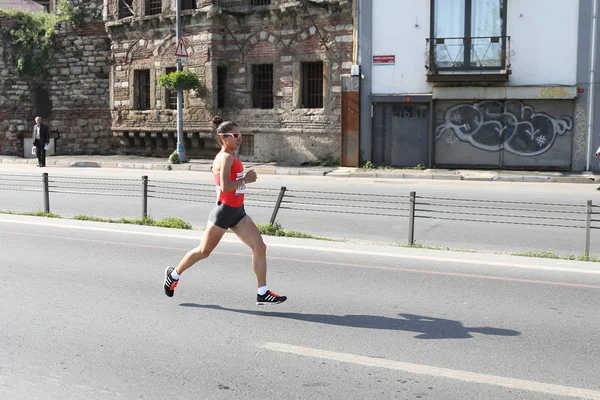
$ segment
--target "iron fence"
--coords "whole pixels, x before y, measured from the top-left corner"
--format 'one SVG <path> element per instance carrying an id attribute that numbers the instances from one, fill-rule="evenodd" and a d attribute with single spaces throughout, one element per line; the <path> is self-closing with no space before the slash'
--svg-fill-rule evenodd
<path id="1" fill-rule="evenodd" d="M 253 206 L 273 209 L 269 223 L 274 224 L 279 213 L 284 210 L 311 212 L 408 218 L 408 244 L 414 244 L 415 221 L 428 219 L 495 224 L 560 228 L 585 229 L 585 254 L 589 255 L 591 230 L 600 228 L 600 207 L 587 200 L 586 204 L 518 201 L 423 196 L 419 196 L 413 191 L 407 196 L 381 193 L 371 194 L 366 193 L 304 190 L 290 190 L 286 186 L 279 189 L 252 187 Z M 23 174 L 0 174 L 0 191 L 19 191 L 42 192 L 44 212 L 50 213 L 50 193 L 141 198 L 141 217 L 148 217 L 148 202 L 152 199 L 193 202 L 207 200 L 213 202 L 216 197 L 215 186 L 211 184 L 155 180 L 150 181 L 147 176 L 142 176 L 141 180 L 87 177 L 53 176 L 43 173 L 41 178 Z"/>

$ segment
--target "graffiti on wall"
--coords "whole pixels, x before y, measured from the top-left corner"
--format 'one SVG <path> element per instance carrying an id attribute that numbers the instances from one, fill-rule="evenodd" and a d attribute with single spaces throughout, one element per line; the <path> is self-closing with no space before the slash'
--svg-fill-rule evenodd
<path id="1" fill-rule="evenodd" d="M 469 143 L 475 147 L 483 150 L 495 152 L 504 150 L 513 154 L 524 156 L 536 156 L 544 153 L 552 147 L 557 137 L 569 132 L 573 127 L 573 118 L 566 116 L 555 117 L 543 112 L 537 112 L 531 107 L 524 104 L 520 101 L 482 101 L 477 103 L 456 105 L 446 110 L 442 121 L 436 128 L 436 141 L 444 136 L 449 144 L 458 140 Z"/>

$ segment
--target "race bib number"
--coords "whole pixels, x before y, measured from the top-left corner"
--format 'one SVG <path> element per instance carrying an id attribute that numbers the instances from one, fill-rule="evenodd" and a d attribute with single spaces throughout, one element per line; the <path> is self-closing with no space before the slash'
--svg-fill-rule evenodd
<path id="1" fill-rule="evenodd" d="M 235 191 L 235 195 L 238 196 L 242 194 L 245 194 L 246 188 L 245 182 L 244 184 Z M 244 179 L 245 175 L 245 173 L 241 172 L 239 173 L 237 173 L 236 180 L 240 180 Z"/>

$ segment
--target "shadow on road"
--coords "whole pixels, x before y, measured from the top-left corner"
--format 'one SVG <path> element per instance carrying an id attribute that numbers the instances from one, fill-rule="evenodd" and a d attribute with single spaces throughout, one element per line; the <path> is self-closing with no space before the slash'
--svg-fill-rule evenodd
<path id="1" fill-rule="evenodd" d="M 471 333 L 479 333 L 488 335 L 511 336 L 519 336 L 520 332 L 512 330 L 488 327 L 465 327 L 460 321 L 409 314 L 399 314 L 400 318 L 395 318 L 367 315 L 346 315 L 342 316 L 322 314 L 310 314 L 248 310 L 228 308 L 215 305 L 205 305 L 193 303 L 181 303 L 180 306 L 226 311 L 252 315 L 291 319 L 310 322 L 341 326 L 376 329 L 395 330 L 420 333 L 414 338 L 423 339 L 453 339 L 472 338 Z"/>

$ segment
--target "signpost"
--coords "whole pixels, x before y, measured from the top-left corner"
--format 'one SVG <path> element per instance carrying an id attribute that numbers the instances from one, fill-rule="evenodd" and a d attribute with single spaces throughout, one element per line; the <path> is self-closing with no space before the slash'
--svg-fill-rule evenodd
<path id="1" fill-rule="evenodd" d="M 183 120 L 183 94 L 181 89 L 177 89 L 177 155 L 180 162 L 186 162 L 187 158 L 184 145 Z M 181 35 L 181 0 L 176 0 L 176 32 L 177 46 L 175 54 L 176 57 L 177 71 L 182 71 L 182 65 L 184 58 L 187 63 L 188 54 L 187 49 Z"/>
<path id="2" fill-rule="evenodd" d="M 188 53 L 187 48 L 184 41 L 182 37 L 180 37 L 178 43 L 175 54 L 177 63 L 183 64 L 187 63 L 189 54 Z"/>

